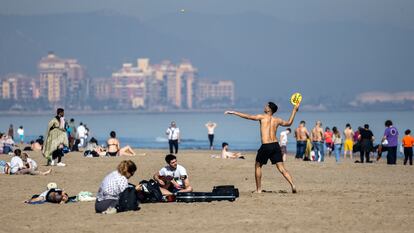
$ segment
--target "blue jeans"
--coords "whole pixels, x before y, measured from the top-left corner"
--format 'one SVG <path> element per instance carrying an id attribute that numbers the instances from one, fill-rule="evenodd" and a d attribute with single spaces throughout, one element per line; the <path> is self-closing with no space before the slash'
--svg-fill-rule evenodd
<path id="1" fill-rule="evenodd" d="M 319 153 L 320 151 L 321 158 L 321 162 L 325 161 L 324 160 L 324 143 L 322 142 L 318 142 L 314 141 L 313 144 L 314 149 L 313 147 L 313 149 L 315 153 L 315 161 L 318 161 L 319 159 Z"/>
<path id="2" fill-rule="evenodd" d="M 340 156 L 342 147 L 342 144 L 335 144 L 334 146 L 334 150 L 336 161 L 337 162 L 341 161 L 340 160 Z"/>
<path id="3" fill-rule="evenodd" d="M 295 158 L 300 159 L 298 158 L 303 159 L 306 148 L 306 141 L 297 141 L 297 147 L 296 154 Z"/>

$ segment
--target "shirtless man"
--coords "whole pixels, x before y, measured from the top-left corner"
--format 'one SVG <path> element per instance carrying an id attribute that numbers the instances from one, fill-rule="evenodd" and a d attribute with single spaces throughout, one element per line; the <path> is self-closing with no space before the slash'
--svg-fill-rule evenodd
<path id="1" fill-rule="evenodd" d="M 230 114 L 238 116 L 242 118 L 261 122 L 260 123 L 261 140 L 262 144 L 256 156 L 255 169 L 256 193 L 261 193 L 262 191 L 261 183 L 262 171 L 262 166 L 267 163 L 267 160 L 270 159 L 272 164 L 276 164 L 276 167 L 289 183 L 292 189 L 292 193 L 296 193 L 296 188 L 290 175 L 284 166 L 281 151 L 276 135 L 277 130 L 278 126 L 289 126 L 292 124 L 297 111 L 298 111 L 299 105 L 295 105 L 293 109 L 290 117 L 288 121 L 283 120 L 277 117 L 273 117 L 273 114 L 277 111 L 278 107 L 272 102 L 268 102 L 264 108 L 264 114 L 252 115 L 247 114 L 234 111 L 226 111 L 225 114 Z"/>
<path id="2" fill-rule="evenodd" d="M 346 157 L 347 152 L 349 152 L 351 160 L 352 158 L 353 160 L 353 139 L 354 133 L 352 129 L 350 124 L 348 123 L 346 124 L 346 128 L 344 131 L 345 140 L 344 145 L 344 160 Z"/>
<path id="3" fill-rule="evenodd" d="M 298 159 L 304 159 L 304 156 L 306 148 L 307 140 L 309 137 L 309 133 L 306 127 L 305 126 L 305 121 L 301 121 L 298 127 L 295 131 L 295 135 L 294 135 L 297 141 L 297 149 L 295 158 Z M 310 159 L 308 158 L 307 158 L 308 160 Z"/>
<path id="4" fill-rule="evenodd" d="M 245 157 L 240 154 L 242 153 L 238 152 L 230 152 L 228 148 L 228 143 L 224 142 L 222 144 L 222 149 L 221 158 L 226 159 L 245 159 Z"/>
<path id="5" fill-rule="evenodd" d="M 322 162 L 324 161 L 324 133 L 322 127 L 321 128 L 322 124 L 321 121 L 318 120 L 315 125 L 315 126 L 312 130 L 312 135 L 311 133 L 313 148 L 315 149 L 313 149 L 315 153 L 315 161 Z M 319 158 L 319 154 L 320 152 L 320 156 Z"/>

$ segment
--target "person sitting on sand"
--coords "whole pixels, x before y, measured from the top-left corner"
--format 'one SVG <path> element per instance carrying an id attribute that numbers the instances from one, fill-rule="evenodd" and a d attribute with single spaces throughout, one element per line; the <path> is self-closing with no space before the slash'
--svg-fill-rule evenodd
<path id="1" fill-rule="evenodd" d="M 240 154 L 242 153 L 238 152 L 232 152 L 228 151 L 228 147 L 229 147 L 228 143 L 224 142 L 222 144 L 222 149 L 221 158 L 226 159 L 245 159 L 245 157 Z"/>
<path id="2" fill-rule="evenodd" d="M 122 147 L 121 149 L 119 140 L 116 138 L 116 134 L 115 131 L 111 131 L 110 133 L 110 137 L 107 141 L 107 155 L 110 156 L 134 156 L 136 155 L 132 148 L 128 145 L 124 147 Z"/>
<path id="3" fill-rule="evenodd" d="M 41 151 L 42 149 L 42 145 L 38 144 L 40 143 L 36 141 L 32 141 L 30 142 L 31 146 L 31 150 L 34 151 Z"/>
<path id="4" fill-rule="evenodd" d="M 3 160 L 0 160 L 0 174 L 10 174 L 10 163 L 7 162 Z"/>
<path id="5" fill-rule="evenodd" d="M 85 148 L 84 155 L 86 157 L 94 157 L 105 156 L 106 154 L 106 150 L 98 145 L 98 141 L 93 137 L 92 137 L 87 144 Z"/>
<path id="6" fill-rule="evenodd" d="M 45 172 L 37 171 L 37 164 L 33 159 L 32 161 L 26 153 L 22 153 L 20 149 L 16 149 L 10 163 L 10 174 L 23 175 L 23 174 L 38 175 L 48 175 L 51 171 L 51 169 Z M 27 163 L 29 162 L 30 164 Z"/>
<path id="7" fill-rule="evenodd" d="M 113 171 L 106 176 L 101 183 L 98 191 L 96 200 L 95 205 L 95 209 L 96 213 L 104 213 L 109 214 L 116 213 L 116 207 L 118 206 L 120 194 L 129 186 L 128 179 L 132 177 L 135 173 L 137 169 L 136 165 L 133 161 L 129 160 L 124 160 L 118 165 L 117 170 Z M 141 191 L 141 185 L 135 187 L 137 191 Z"/>
<path id="8" fill-rule="evenodd" d="M 66 203 L 69 201 L 69 197 L 67 193 L 62 189 L 54 188 L 50 189 L 49 189 L 38 195 L 33 195 L 30 199 L 25 201 L 25 203 L 33 204 L 37 203 L 50 202 L 48 203 L 62 204 Z"/>
<path id="9" fill-rule="evenodd" d="M 183 192 L 189 192 L 194 191 L 190 184 L 186 169 L 182 165 L 178 165 L 176 156 L 172 154 L 167 154 L 165 160 L 168 165 L 162 168 L 159 172 L 155 173 L 153 177 L 155 181 L 157 181 L 160 187 L 161 192 L 165 196 L 169 196 L 174 194 L 172 193 Z"/>

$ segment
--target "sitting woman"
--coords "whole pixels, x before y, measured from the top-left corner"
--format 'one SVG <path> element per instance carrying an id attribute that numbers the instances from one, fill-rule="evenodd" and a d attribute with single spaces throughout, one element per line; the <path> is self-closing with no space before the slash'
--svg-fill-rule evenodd
<path id="1" fill-rule="evenodd" d="M 221 158 L 226 159 L 245 159 L 245 157 L 240 154 L 242 153 L 238 152 L 230 152 L 228 149 L 228 143 L 224 142 L 222 144 L 222 151 Z"/>
<path id="2" fill-rule="evenodd" d="M 27 173 L 21 173 L 23 174 L 40 175 L 47 175 L 51 173 L 52 169 L 50 169 L 44 172 L 38 171 L 38 166 L 36 161 L 30 158 L 29 154 L 25 153 L 22 153 L 21 156 L 21 158 L 23 162 L 25 167 L 31 171 L 27 171 Z"/>
<path id="3" fill-rule="evenodd" d="M 113 131 L 110 132 L 110 137 L 107 141 L 107 150 L 106 154 L 109 156 L 134 156 L 136 155 L 132 148 L 131 147 L 127 145 L 127 146 L 121 148 L 120 145 L 119 141 L 116 137 L 116 133 Z"/>
<path id="4" fill-rule="evenodd" d="M 69 198 L 68 194 L 61 189 L 53 188 L 48 190 L 38 195 L 33 195 L 30 199 L 25 201 L 25 203 L 34 204 L 46 202 L 54 203 L 59 204 L 63 204 L 68 202 L 70 198 Z"/>
<path id="5" fill-rule="evenodd" d="M 106 150 L 98 145 L 98 141 L 93 137 L 92 137 L 87 144 L 85 148 L 84 156 L 87 157 L 94 157 L 105 156 L 106 154 Z"/>
<path id="6" fill-rule="evenodd" d="M 95 205 L 95 209 L 96 213 L 115 213 L 118 205 L 120 195 L 128 186 L 128 179 L 133 176 L 137 169 L 137 168 L 134 162 L 130 160 L 124 160 L 118 165 L 117 170 L 113 171 L 106 176 L 103 180 L 100 186 L 98 191 Z M 137 191 L 141 191 L 141 186 L 136 186 Z"/>

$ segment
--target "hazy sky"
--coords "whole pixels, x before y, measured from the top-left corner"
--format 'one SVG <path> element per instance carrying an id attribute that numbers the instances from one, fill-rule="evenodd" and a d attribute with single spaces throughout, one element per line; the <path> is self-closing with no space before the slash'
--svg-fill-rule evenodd
<path id="1" fill-rule="evenodd" d="M 115 34 L 119 28 L 123 33 L 135 29 L 135 37 L 130 41 L 127 36 L 111 37 L 116 43 L 110 44 L 113 49 L 95 39 L 106 34 L 95 30 L 85 30 L 83 35 L 94 34 L 93 43 L 73 37 L 70 32 L 79 33 L 79 31 L 59 30 L 59 27 L 45 26 L 46 33 L 53 32 L 46 38 L 38 37 L 39 21 L 30 21 L 30 17 L 16 20 L 16 17 L 4 17 L 6 21 L 0 23 L 9 34 L 16 34 L 8 39 L 7 35 L 0 35 L 0 41 L 5 41 L 0 47 L 0 65 L 4 68 L 0 72 L 19 72 L 19 67 L 30 67 L 34 68 L 40 54 L 46 54 L 48 50 L 54 50 L 63 57 L 79 58 L 80 62 L 88 67 L 90 74 L 110 76 L 112 70 L 100 70 L 94 66 L 120 67 L 121 62 L 131 62 L 139 56 L 147 56 L 154 60 L 188 58 L 200 69 L 201 76 L 219 79 L 231 79 L 236 81 L 237 96 L 249 97 L 253 94 L 263 97 L 270 95 L 291 93 L 296 90 L 313 97 L 317 103 L 321 93 L 341 99 L 343 94 L 352 97 L 362 92 L 373 91 L 387 91 L 391 92 L 414 91 L 413 85 L 406 85 L 405 80 L 414 78 L 414 0 L 203 0 L 17 0 L 0 0 L 0 15 L 37 15 L 82 12 L 107 11 L 116 16 L 121 15 L 133 16 L 141 20 L 142 25 L 131 23 L 129 19 L 111 28 L 108 24 L 120 18 L 116 17 L 101 28 Z M 21 45 L 26 64 L 20 63 L 21 54 L 14 57 L 13 48 Z M 75 21 L 78 17 L 68 16 L 72 19 L 61 22 L 76 22 L 80 26 L 85 26 L 83 21 Z M 46 43 L 33 52 L 32 37 L 37 44 Z M 60 46 L 66 38 L 72 44 L 67 48 Z M 115 60 L 105 63 L 104 55 Z M 22 43 L 13 43 L 22 36 Z M 170 42 L 169 46 L 157 47 Z M 58 20 L 67 16 L 56 16 Z M 142 32 L 149 38 L 141 37 Z M 181 14 L 182 9 L 189 14 Z M 41 26 L 48 25 L 42 21 Z M 108 54 L 99 51 L 106 50 Z"/>
<path id="2" fill-rule="evenodd" d="M 1 0 L 0 14 L 35 14 L 107 10 L 115 11 L 124 14 L 136 16 L 144 20 L 159 16 L 159 15 L 176 11 L 182 9 L 201 13 L 230 14 L 251 11 L 255 11 L 277 17 L 281 19 L 296 22 L 325 21 L 354 21 L 378 24 L 389 24 L 401 27 L 408 27 L 414 29 L 414 0 L 260 0 L 256 1 L 246 0 L 86 0 Z"/>

